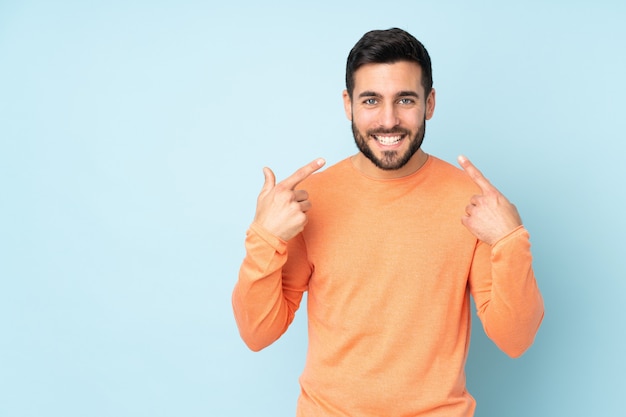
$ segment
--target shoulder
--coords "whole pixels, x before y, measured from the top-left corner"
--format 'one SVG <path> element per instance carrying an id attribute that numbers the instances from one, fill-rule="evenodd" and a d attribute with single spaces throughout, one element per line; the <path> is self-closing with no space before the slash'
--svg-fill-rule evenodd
<path id="1" fill-rule="evenodd" d="M 449 191 L 455 191 L 464 194 L 474 194 L 481 190 L 462 169 L 455 166 L 448 162 L 431 155 L 429 157 L 431 160 L 430 167 L 430 177 L 438 183 L 438 187 L 446 188 Z"/>
<path id="2" fill-rule="evenodd" d="M 301 184 L 303 188 L 312 189 L 324 189 L 331 185 L 336 186 L 341 183 L 343 183 L 350 178 L 353 173 L 350 164 L 349 158 L 346 158 L 323 170 L 315 173 L 302 182 Z"/>

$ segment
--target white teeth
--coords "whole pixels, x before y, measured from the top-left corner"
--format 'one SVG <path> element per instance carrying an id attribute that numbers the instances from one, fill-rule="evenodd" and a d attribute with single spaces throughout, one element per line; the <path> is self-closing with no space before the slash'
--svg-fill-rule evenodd
<path id="1" fill-rule="evenodd" d="M 376 140 L 380 143 L 384 145 L 392 145 L 398 142 L 403 137 L 399 136 L 393 136 L 389 137 L 385 136 L 375 136 Z"/>

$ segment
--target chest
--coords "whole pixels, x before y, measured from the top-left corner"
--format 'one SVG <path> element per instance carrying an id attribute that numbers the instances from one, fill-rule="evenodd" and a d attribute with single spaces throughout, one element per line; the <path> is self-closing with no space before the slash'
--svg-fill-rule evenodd
<path id="1" fill-rule="evenodd" d="M 379 199 L 374 193 L 357 199 L 348 192 L 341 196 L 335 196 L 332 204 L 316 203 L 316 209 L 311 211 L 305 235 L 308 256 L 314 270 L 310 286 L 330 286 L 335 292 L 346 288 L 349 292 L 354 291 L 351 286 L 365 286 L 379 292 L 386 292 L 391 285 L 400 291 L 422 292 L 426 293 L 451 287 L 463 289 L 473 254 L 475 240 L 460 222 L 464 207 L 463 199 L 455 196 L 427 195 L 417 192 L 400 193 L 394 198 Z"/>

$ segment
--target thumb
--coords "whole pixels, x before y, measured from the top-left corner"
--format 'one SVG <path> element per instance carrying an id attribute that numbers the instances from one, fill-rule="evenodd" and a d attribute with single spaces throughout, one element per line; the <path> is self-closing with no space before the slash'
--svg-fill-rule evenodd
<path id="1" fill-rule="evenodd" d="M 261 191 L 263 193 L 270 191 L 274 187 L 276 183 L 275 176 L 272 170 L 268 167 L 264 167 L 263 170 L 265 180 Z"/>

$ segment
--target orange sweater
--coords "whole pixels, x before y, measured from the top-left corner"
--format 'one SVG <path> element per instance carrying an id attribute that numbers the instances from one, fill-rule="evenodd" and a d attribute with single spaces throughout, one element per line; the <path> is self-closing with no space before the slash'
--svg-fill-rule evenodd
<path id="1" fill-rule="evenodd" d="M 407 177 L 390 180 L 376 180 L 361 175 L 347 159 L 311 177 L 300 185 L 309 192 L 313 207 L 308 213 L 308 223 L 303 232 L 288 242 L 284 242 L 253 223 L 247 234 L 246 253 L 233 294 L 234 313 L 242 338 L 251 349 L 260 350 L 280 337 L 292 321 L 304 292 L 308 290 L 309 347 L 304 371 L 300 379 L 301 389 L 297 413 L 301 417 L 348 416 L 352 417 L 409 416 L 469 417 L 473 415 L 475 402 L 466 390 L 464 368 L 470 340 L 470 292 L 474 298 L 480 318 L 489 337 L 510 356 L 519 356 L 531 345 L 543 316 L 543 302 L 533 274 L 528 232 L 521 226 L 491 247 L 477 240 L 461 223 L 460 219 L 471 196 L 480 192 L 462 171 L 430 155 L 422 169 Z"/>

